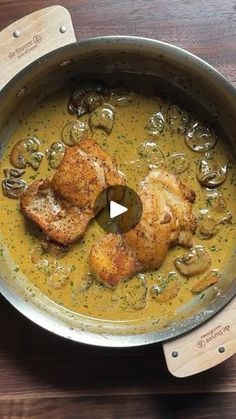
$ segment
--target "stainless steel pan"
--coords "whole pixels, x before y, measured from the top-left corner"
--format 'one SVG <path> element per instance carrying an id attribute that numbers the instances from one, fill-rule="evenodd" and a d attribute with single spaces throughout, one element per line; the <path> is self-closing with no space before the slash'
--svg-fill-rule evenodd
<path id="1" fill-rule="evenodd" d="M 195 56 L 183 50 L 168 44 L 150 39 L 131 37 L 103 37 L 90 39 L 80 42 L 76 41 L 69 13 L 62 6 L 52 6 L 25 17 L 4 30 L 0 34 L 1 49 L 0 56 L 0 123 L 1 141 L 3 145 L 16 126 L 16 122 L 23 109 L 26 113 L 29 102 L 31 107 L 36 105 L 38 100 L 65 84 L 73 84 L 74 80 L 79 77 L 120 78 L 125 77 L 130 79 L 148 77 L 161 88 L 176 91 L 181 98 L 200 112 L 205 111 L 233 145 L 236 129 L 236 91 L 214 68 Z M 169 368 L 175 375 L 184 376 L 200 371 L 221 361 L 236 352 L 235 310 L 236 304 L 234 299 L 223 311 L 216 315 L 236 295 L 235 268 L 234 258 L 225 268 L 225 278 L 219 291 L 209 290 L 204 303 L 197 297 L 189 304 L 181 308 L 174 320 L 168 322 L 164 319 L 155 326 L 150 322 L 121 322 L 99 321 L 76 314 L 55 304 L 34 287 L 28 280 L 20 275 L 13 281 L 14 262 L 5 248 L 1 264 L 1 278 L 0 291 L 20 312 L 39 325 L 52 332 L 75 341 L 104 346 L 123 347 L 141 345 L 168 340 L 164 347 Z M 207 339 L 209 333 L 215 334 L 215 338 Z M 206 350 L 210 355 L 206 364 Z M 179 339 L 172 340 L 181 335 L 185 335 Z M 186 334 L 197 327 L 194 331 Z"/>

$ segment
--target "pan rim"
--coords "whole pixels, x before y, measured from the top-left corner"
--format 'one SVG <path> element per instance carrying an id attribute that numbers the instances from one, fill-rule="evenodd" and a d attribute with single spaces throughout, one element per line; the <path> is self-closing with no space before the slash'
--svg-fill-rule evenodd
<path id="1" fill-rule="evenodd" d="M 194 315 L 187 320 L 188 324 L 185 327 L 186 320 L 178 322 L 178 327 L 173 329 L 173 325 L 160 331 L 134 335 L 127 335 L 123 336 L 117 335 L 108 335 L 105 339 L 98 335 L 89 333 L 85 336 L 77 335 L 66 326 L 62 328 L 60 323 L 51 318 L 49 323 L 48 314 L 40 313 L 35 310 L 29 310 L 30 305 L 25 301 L 23 305 L 18 296 L 9 289 L 1 284 L 0 289 L 1 294 L 20 312 L 36 324 L 51 332 L 66 338 L 83 343 L 107 347 L 123 347 L 140 346 L 164 341 L 175 338 L 186 333 L 199 326 L 214 316 L 227 305 L 236 294 L 236 283 L 234 280 L 231 285 L 225 293 L 218 299 L 209 304 L 207 311 Z M 120 42 L 124 46 L 137 45 L 137 41 L 140 47 L 149 47 L 160 51 L 167 52 L 176 58 L 188 60 L 197 66 L 200 71 L 210 73 L 212 78 L 220 84 L 232 100 L 236 100 L 236 89 L 219 71 L 205 61 L 190 52 L 169 43 L 148 38 L 129 36 L 122 36 L 117 35 L 109 36 L 95 37 L 72 43 L 54 50 L 34 61 L 14 76 L 3 88 L 0 92 L 0 98 L 13 86 L 15 81 L 20 78 L 22 74 L 29 71 L 42 60 L 60 52 L 72 48 L 83 48 L 90 44 L 98 45 L 109 43 L 119 44 Z"/>

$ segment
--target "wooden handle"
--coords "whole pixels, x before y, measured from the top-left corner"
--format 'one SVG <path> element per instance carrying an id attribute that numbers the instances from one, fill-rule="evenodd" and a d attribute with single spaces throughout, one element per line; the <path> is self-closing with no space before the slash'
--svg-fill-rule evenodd
<path id="1" fill-rule="evenodd" d="M 67 9 L 61 6 L 52 6 L 40 10 L 24 17 L 9 26 L 0 32 L 0 43 L 1 47 L 0 58 L 0 91 L 4 85 L 20 71 L 32 62 L 47 53 L 53 50 L 76 41 L 73 27 L 70 15 Z"/>
<path id="2" fill-rule="evenodd" d="M 177 339 L 174 339 L 163 344 L 164 352 L 168 368 L 172 375 L 179 377 L 186 377 L 206 370 L 222 362 L 231 356 L 236 353 L 236 297 L 226 307 L 211 319 L 199 327 Z"/>

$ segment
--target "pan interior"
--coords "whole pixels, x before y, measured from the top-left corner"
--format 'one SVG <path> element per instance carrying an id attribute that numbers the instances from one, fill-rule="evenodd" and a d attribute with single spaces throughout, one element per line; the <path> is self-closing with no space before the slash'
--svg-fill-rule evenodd
<path id="1" fill-rule="evenodd" d="M 200 62 L 196 62 L 183 52 L 169 49 L 151 42 L 130 40 L 117 42 L 113 40 L 94 40 L 57 51 L 19 74 L 1 93 L 1 150 L 3 154 L 9 138 L 18 128 L 21 120 L 39 106 L 45 99 L 61 89 L 66 89 L 71 92 L 79 81 L 89 79 L 98 80 L 113 86 L 124 84 L 137 91 L 137 86 L 145 84 L 148 89 L 165 95 L 172 101 L 177 101 L 182 106 L 213 124 L 220 136 L 230 143 L 234 149 L 234 136 L 236 109 L 233 97 L 234 93 L 223 79 L 219 82 L 218 75 L 211 74 L 212 70 Z M 127 346 L 144 344 L 167 339 L 185 332 L 209 318 L 233 297 L 235 291 L 233 249 L 224 270 L 224 278 L 218 287 L 212 287 L 204 293 L 204 299 L 200 294 L 176 311 L 174 318 L 163 317 L 142 320 L 122 321 L 97 320 L 74 312 L 54 302 L 39 291 L 26 277 L 19 273 L 9 251 L 2 243 L 1 264 L 1 292 L 21 311 L 38 324 L 61 335 L 75 340 L 107 346 Z"/>

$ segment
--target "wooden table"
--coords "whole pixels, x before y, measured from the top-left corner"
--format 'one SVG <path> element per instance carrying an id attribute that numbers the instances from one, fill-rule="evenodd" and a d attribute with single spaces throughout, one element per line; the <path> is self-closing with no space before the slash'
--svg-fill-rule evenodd
<path id="1" fill-rule="evenodd" d="M 160 344 L 142 348 L 120 349 L 107 349 L 90 347 L 66 341 L 50 334 L 36 326 L 16 312 L 4 299 L 0 298 L 0 418 L 58 418 L 72 419 L 147 418 L 205 418 L 236 418 L 236 356 L 221 365 L 200 375 L 185 379 L 177 379 L 168 374 Z M 118 34 L 140 35 L 170 42 L 197 54 L 220 70 L 236 86 L 236 0 L 75 0 L 63 0 L 62 4 L 70 10 L 78 39 L 99 35 Z M 57 1 L 25 0 L 0 0 L 0 29 L 26 14 L 53 4 Z"/>

